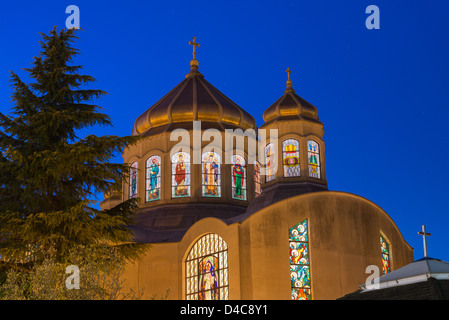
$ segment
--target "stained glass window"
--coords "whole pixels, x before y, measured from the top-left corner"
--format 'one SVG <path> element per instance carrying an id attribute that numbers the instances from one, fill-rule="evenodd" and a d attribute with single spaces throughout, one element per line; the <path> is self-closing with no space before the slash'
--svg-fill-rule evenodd
<path id="1" fill-rule="evenodd" d="M 390 247 L 387 241 L 381 236 L 380 237 L 381 250 L 382 258 L 382 264 L 383 274 L 386 274 L 390 272 L 391 271 L 390 256 Z"/>
<path id="2" fill-rule="evenodd" d="M 178 152 L 173 154 L 171 158 L 172 166 L 172 197 L 190 197 L 190 154 L 185 152 Z"/>
<path id="3" fill-rule="evenodd" d="M 246 162 L 243 156 L 237 155 L 233 155 L 231 159 L 232 161 L 232 168 L 231 166 L 232 174 L 232 198 L 240 200 L 246 200 Z"/>
<path id="4" fill-rule="evenodd" d="M 311 300 L 311 286 L 310 269 L 309 250 L 308 227 L 308 220 L 306 220 L 289 229 L 290 262 L 291 292 L 291 300 Z"/>
<path id="5" fill-rule="evenodd" d="M 206 234 L 197 241 L 190 250 L 185 263 L 186 277 L 186 300 L 229 300 L 228 248 L 226 243 L 221 237 L 216 234 Z"/>
<path id="6" fill-rule="evenodd" d="M 161 156 L 152 156 L 146 160 L 146 200 L 147 202 L 161 199 L 160 198 L 161 182 Z"/>
<path id="7" fill-rule="evenodd" d="M 130 169 L 129 188 L 129 198 L 133 198 L 137 197 L 137 162 L 133 162 L 131 165 Z"/>
<path id="8" fill-rule="evenodd" d="M 255 195 L 256 197 L 260 195 L 262 190 L 261 189 L 260 170 L 260 163 L 257 161 L 255 161 L 254 166 L 254 175 L 255 191 Z"/>
<path id="9" fill-rule="evenodd" d="M 282 145 L 283 151 L 283 159 L 284 177 L 293 177 L 300 176 L 299 148 L 299 142 L 294 139 L 290 139 L 283 141 Z"/>
<path id="10" fill-rule="evenodd" d="M 321 178 L 320 167 L 320 160 L 319 147 L 318 143 L 310 139 L 307 143 L 308 147 L 308 151 L 309 171 L 309 176 L 312 177 L 317 178 Z"/>
<path id="11" fill-rule="evenodd" d="M 221 181 L 220 166 L 221 162 L 220 159 L 220 155 L 214 152 L 207 152 L 202 155 L 202 195 L 205 197 L 220 197 L 221 193 Z"/>
<path id="12" fill-rule="evenodd" d="M 276 167 L 275 152 L 273 143 L 269 143 L 265 148 L 265 153 L 266 169 L 266 183 L 275 179 Z"/>

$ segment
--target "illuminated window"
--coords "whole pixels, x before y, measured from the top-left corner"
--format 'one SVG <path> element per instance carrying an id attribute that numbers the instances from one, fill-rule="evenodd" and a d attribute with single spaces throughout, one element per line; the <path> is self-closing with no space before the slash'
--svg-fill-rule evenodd
<path id="1" fill-rule="evenodd" d="M 205 197 L 220 197 L 221 193 L 221 179 L 220 166 L 221 162 L 220 159 L 220 155 L 214 152 L 207 152 L 202 155 L 202 195 Z"/>
<path id="2" fill-rule="evenodd" d="M 311 299 L 311 288 L 310 269 L 309 250 L 308 227 L 308 221 L 306 220 L 289 229 L 290 262 L 291 292 L 291 300 L 307 300 Z"/>
<path id="3" fill-rule="evenodd" d="M 319 147 L 318 143 L 310 139 L 307 143 L 308 147 L 308 151 L 309 171 L 309 176 L 312 177 L 317 178 L 321 178 L 320 167 L 320 160 Z"/>
<path id="4" fill-rule="evenodd" d="M 157 156 L 152 156 L 146 160 L 146 200 L 147 202 L 161 199 L 160 198 L 161 182 L 161 157 Z"/>
<path id="5" fill-rule="evenodd" d="M 265 148 L 265 152 L 266 172 L 266 183 L 275 179 L 276 169 L 276 165 L 275 154 L 274 145 L 273 143 L 269 143 Z"/>
<path id="6" fill-rule="evenodd" d="M 256 197 L 260 195 L 262 190 L 261 189 L 260 170 L 260 163 L 257 161 L 255 161 L 254 166 L 254 175 L 255 191 L 255 195 Z"/>
<path id="7" fill-rule="evenodd" d="M 289 139 L 284 141 L 283 141 L 282 145 L 283 149 L 283 159 L 284 177 L 293 177 L 300 176 L 299 148 L 299 142 L 294 139 Z"/>
<path id="8" fill-rule="evenodd" d="M 136 198 L 137 196 L 137 162 L 135 162 L 131 164 L 130 171 L 129 190 L 129 198 Z"/>
<path id="9" fill-rule="evenodd" d="M 242 156 L 238 155 L 234 155 L 232 158 L 232 198 L 240 200 L 246 200 L 246 161 Z"/>
<path id="10" fill-rule="evenodd" d="M 390 254 L 390 247 L 387 241 L 381 235 L 380 237 L 381 250 L 382 258 L 382 264 L 383 274 L 386 274 L 390 272 L 391 271 Z"/>
<path id="11" fill-rule="evenodd" d="M 173 154 L 171 159 L 172 165 L 172 197 L 190 197 L 190 154 L 185 152 L 178 152 Z"/>
<path id="12" fill-rule="evenodd" d="M 194 244 L 189 253 L 185 263 L 186 273 L 186 300 L 229 300 L 229 286 L 228 263 L 228 248 L 226 243 L 221 237 L 216 234 L 207 234 L 202 237 Z"/>

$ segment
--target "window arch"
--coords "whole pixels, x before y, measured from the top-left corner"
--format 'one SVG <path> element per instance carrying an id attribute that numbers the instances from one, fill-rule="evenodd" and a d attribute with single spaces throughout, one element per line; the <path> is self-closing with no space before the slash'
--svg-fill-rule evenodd
<path id="1" fill-rule="evenodd" d="M 381 235 L 380 238 L 381 249 L 382 259 L 382 264 L 383 274 L 388 274 L 391 270 L 391 261 L 390 246 L 386 239 Z"/>
<path id="2" fill-rule="evenodd" d="M 310 269 L 309 246 L 308 221 L 306 218 L 304 221 L 289 229 L 290 262 L 291 293 L 291 300 L 307 300 L 311 299 L 311 288 Z"/>
<path id="3" fill-rule="evenodd" d="M 228 248 L 226 243 L 219 235 L 210 233 L 203 236 L 192 246 L 185 262 L 186 278 L 186 300 L 229 300 L 229 285 L 228 262 Z"/>
<path id="4" fill-rule="evenodd" d="M 292 139 L 288 139 L 283 141 L 282 145 L 283 151 L 283 159 L 284 177 L 293 177 L 300 176 L 299 144 L 298 140 Z"/>
<path id="5" fill-rule="evenodd" d="M 221 173 L 220 169 L 221 162 L 220 155 L 214 152 L 207 152 L 202 154 L 202 195 L 205 197 L 221 197 Z"/>
<path id="6" fill-rule="evenodd" d="M 274 143 L 270 143 L 266 145 L 265 150 L 265 155 L 266 175 L 266 183 L 275 179 L 276 169 L 276 160 L 275 158 L 276 154 L 274 148 Z"/>
<path id="7" fill-rule="evenodd" d="M 138 166 L 137 162 L 133 162 L 130 167 L 129 189 L 129 198 L 136 198 L 137 196 L 137 168 L 138 170 L 137 166 Z"/>
<path id="8" fill-rule="evenodd" d="M 161 199 L 160 198 L 161 180 L 161 157 L 156 155 L 149 157 L 146 161 L 146 200 L 147 202 Z"/>
<path id="9" fill-rule="evenodd" d="M 239 155 L 233 155 L 231 159 L 232 161 L 232 199 L 245 200 L 247 199 L 246 192 L 246 163 L 245 158 Z"/>
<path id="10" fill-rule="evenodd" d="M 260 170 L 260 163 L 257 161 L 255 161 L 254 166 L 254 175 L 255 193 L 255 197 L 259 196 L 260 195 L 262 191 L 261 189 Z"/>
<path id="11" fill-rule="evenodd" d="M 190 154 L 186 152 L 178 152 L 173 154 L 171 158 L 172 166 L 172 197 L 190 197 Z"/>
<path id="12" fill-rule="evenodd" d="M 320 165 L 320 161 L 319 144 L 312 140 L 307 141 L 308 151 L 309 173 L 309 177 L 319 178 L 317 179 L 321 178 Z"/>

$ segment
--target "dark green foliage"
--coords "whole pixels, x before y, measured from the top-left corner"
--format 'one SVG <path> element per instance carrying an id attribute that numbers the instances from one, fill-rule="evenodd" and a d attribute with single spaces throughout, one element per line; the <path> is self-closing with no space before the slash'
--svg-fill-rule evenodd
<path id="1" fill-rule="evenodd" d="M 62 263 L 69 257 L 68 252 L 76 246 L 118 246 L 126 258 L 134 258 L 146 248 L 132 243 L 132 235 L 127 228 L 137 207 L 136 200 L 129 200 L 110 210 L 102 212 L 96 208 L 92 199 L 96 194 L 121 189 L 121 183 L 130 169 L 126 165 L 108 162 L 127 146 L 136 142 L 138 137 L 97 136 L 91 135 L 81 138 L 76 135 L 79 130 L 99 125 L 108 127 L 111 123 L 110 119 L 94 102 L 106 92 L 87 88 L 95 80 L 92 76 L 78 74 L 83 67 L 71 65 L 73 58 L 80 53 L 70 45 L 77 38 L 74 30 L 63 30 L 59 32 L 54 28 L 48 35 L 42 34 L 41 53 L 35 58 L 31 69 L 26 69 L 34 83 L 26 84 L 13 72 L 10 78 L 14 89 L 12 97 L 14 106 L 10 115 L 0 114 L 0 252 L 0 269 L 13 266 L 29 268 L 35 262 L 50 258 Z"/>

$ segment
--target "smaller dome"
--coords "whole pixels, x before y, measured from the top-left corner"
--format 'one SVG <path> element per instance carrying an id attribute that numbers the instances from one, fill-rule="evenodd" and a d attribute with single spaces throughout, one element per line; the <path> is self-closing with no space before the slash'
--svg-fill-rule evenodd
<path id="1" fill-rule="evenodd" d="M 288 73 L 287 88 L 283 96 L 282 96 L 263 113 L 263 118 L 266 123 L 278 120 L 305 119 L 319 121 L 318 112 L 317 108 L 310 103 L 299 96 L 295 92 L 292 86 L 292 82 L 290 79 L 290 71 L 288 67 L 287 71 Z"/>

